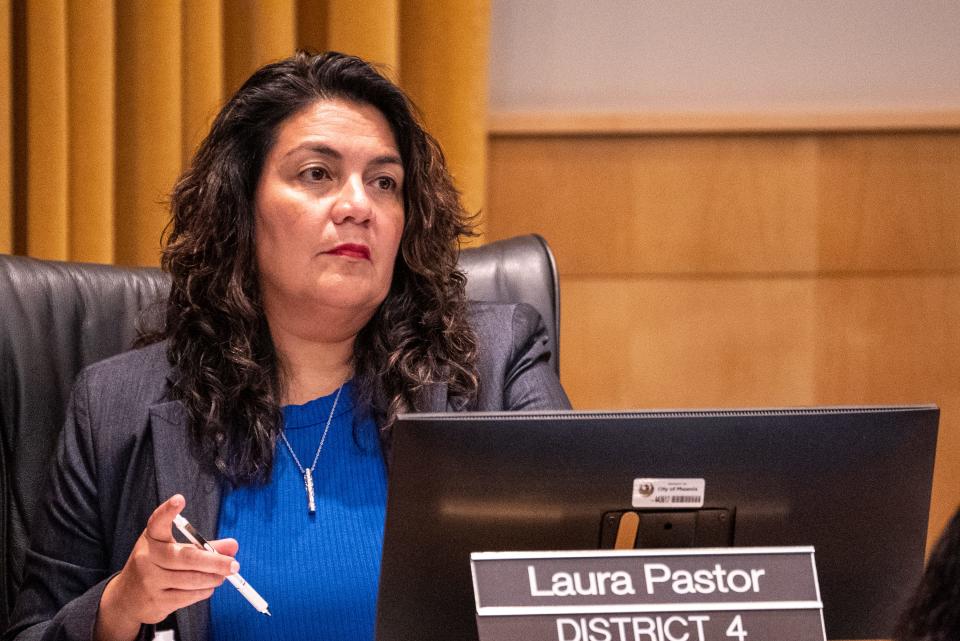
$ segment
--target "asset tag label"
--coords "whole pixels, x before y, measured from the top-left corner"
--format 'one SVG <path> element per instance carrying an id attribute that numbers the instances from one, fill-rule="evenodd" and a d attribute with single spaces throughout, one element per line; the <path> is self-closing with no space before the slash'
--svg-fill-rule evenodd
<path id="1" fill-rule="evenodd" d="M 705 495 L 705 480 L 701 478 L 638 478 L 634 480 L 632 502 L 633 508 L 654 508 L 661 509 L 669 507 L 694 508 L 699 508 L 704 505 Z"/>

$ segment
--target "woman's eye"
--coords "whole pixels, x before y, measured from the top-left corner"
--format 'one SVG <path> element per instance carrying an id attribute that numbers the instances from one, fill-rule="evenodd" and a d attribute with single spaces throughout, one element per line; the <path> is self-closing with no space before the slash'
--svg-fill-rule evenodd
<path id="1" fill-rule="evenodd" d="M 386 191 L 395 191 L 397 187 L 397 183 L 394 179 L 389 177 L 384 176 L 376 179 L 375 183 L 379 189 Z"/>
<path id="2" fill-rule="evenodd" d="M 303 171 L 301 175 L 308 180 L 315 181 L 320 181 L 328 179 L 330 176 L 328 171 L 321 167 L 309 167 Z"/>

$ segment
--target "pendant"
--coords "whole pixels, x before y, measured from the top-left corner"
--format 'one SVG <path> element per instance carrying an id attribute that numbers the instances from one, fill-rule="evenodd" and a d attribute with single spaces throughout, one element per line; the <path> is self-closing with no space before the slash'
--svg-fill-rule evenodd
<path id="1" fill-rule="evenodd" d="M 306 469 L 304 473 L 304 481 L 307 494 L 308 512 L 312 514 L 316 511 L 314 488 L 314 486 L 311 469 Z"/>

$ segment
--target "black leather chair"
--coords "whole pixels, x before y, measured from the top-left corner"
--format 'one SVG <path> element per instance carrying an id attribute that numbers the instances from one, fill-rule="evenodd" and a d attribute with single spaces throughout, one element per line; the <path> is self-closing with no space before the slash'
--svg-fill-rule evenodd
<path id="1" fill-rule="evenodd" d="M 83 367 L 130 348 L 136 335 L 136 323 L 142 313 L 164 297 L 170 283 L 166 274 L 155 269 L 44 261 L 0 254 L 0 471 L 0 632 L 6 625 L 22 576 L 25 547 L 29 539 L 31 517 L 39 498 L 49 459 L 64 420 L 65 410 L 74 378 Z M 542 314 L 551 336 L 552 364 L 559 372 L 558 349 L 559 321 L 559 290 L 555 262 L 544 239 L 530 235 L 497 242 L 462 252 L 460 263 L 468 278 L 467 295 L 472 300 L 528 302 Z"/>

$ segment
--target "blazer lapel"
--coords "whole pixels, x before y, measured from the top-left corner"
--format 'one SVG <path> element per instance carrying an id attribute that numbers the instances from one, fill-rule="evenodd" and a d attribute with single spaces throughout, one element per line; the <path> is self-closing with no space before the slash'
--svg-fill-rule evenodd
<path id="1" fill-rule="evenodd" d="M 432 383 L 426 386 L 421 394 L 421 409 L 417 411 L 426 412 L 441 412 L 448 411 L 447 402 L 447 393 L 448 387 L 444 381 L 439 383 Z"/>
<path id="2" fill-rule="evenodd" d="M 186 498 L 186 504 L 183 514 L 199 532 L 211 539 L 216 537 L 221 496 L 221 488 L 215 477 L 201 467 L 192 454 L 191 444 L 188 440 L 185 409 L 179 401 L 171 401 L 150 406 L 150 418 L 159 498 L 162 502 L 178 492 Z M 175 612 L 180 641 L 207 641 L 209 626 L 209 601 L 205 600 Z"/>

